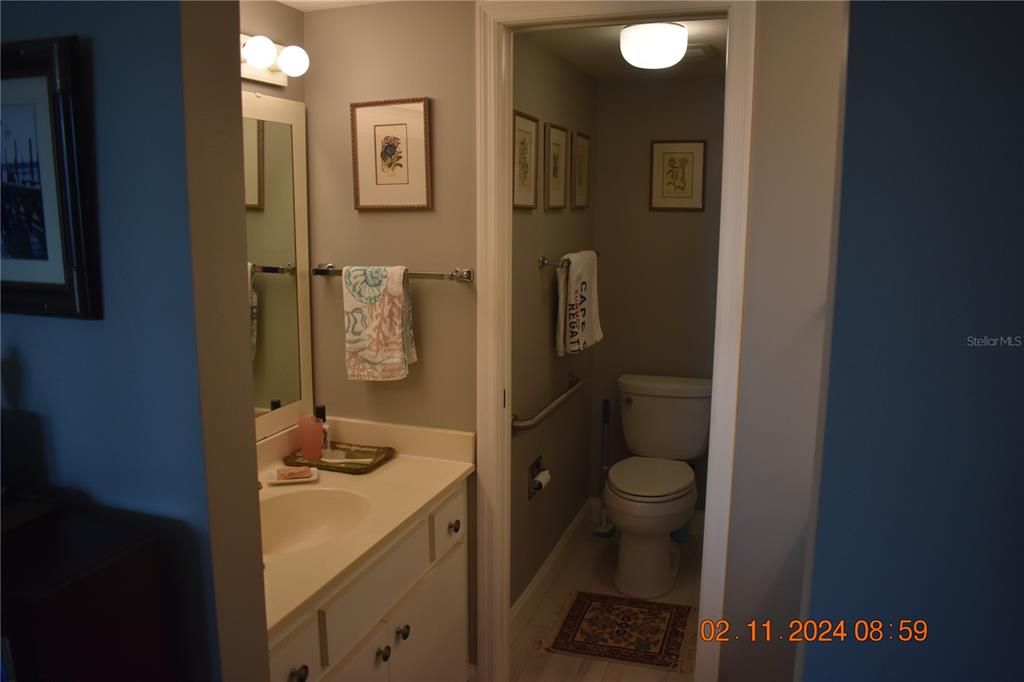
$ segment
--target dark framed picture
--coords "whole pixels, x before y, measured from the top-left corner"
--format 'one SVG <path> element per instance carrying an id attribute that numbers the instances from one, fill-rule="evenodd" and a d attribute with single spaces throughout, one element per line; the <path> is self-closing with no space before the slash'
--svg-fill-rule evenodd
<path id="1" fill-rule="evenodd" d="M 589 207 L 590 159 L 590 136 L 576 131 L 573 135 L 572 150 L 573 161 L 571 171 L 571 205 L 573 209 Z"/>
<path id="2" fill-rule="evenodd" d="M 97 319 L 102 318 L 97 236 L 92 187 L 82 185 L 87 165 L 92 162 L 83 120 L 86 91 L 77 59 L 78 44 L 76 38 L 58 38 L 2 44 L 2 82 L 0 86 L 0 178 L 3 182 L 0 191 L 0 247 L 3 312 L 50 315 Z"/>
<path id="3" fill-rule="evenodd" d="M 704 211 L 705 157 L 706 141 L 662 140 L 651 142 L 651 179 L 650 210 L 681 211 Z"/>
<path id="4" fill-rule="evenodd" d="M 351 118 L 355 209 L 360 210 L 403 209 L 432 209 L 429 97 L 355 103 L 351 104 Z"/>
<path id="5" fill-rule="evenodd" d="M 544 178 L 545 209 L 561 209 L 566 207 L 569 190 L 568 180 L 569 162 L 569 137 L 567 129 L 549 122 L 545 127 L 545 159 Z"/>
<path id="6" fill-rule="evenodd" d="M 538 119 L 520 111 L 514 111 L 513 152 L 513 208 L 537 208 L 537 183 L 538 179 L 537 166 L 539 145 L 538 144 L 540 128 Z"/>
<path id="7" fill-rule="evenodd" d="M 245 206 L 247 210 L 264 211 L 265 204 L 265 121 L 252 118 L 243 118 L 243 156 L 244 178 Z"/>

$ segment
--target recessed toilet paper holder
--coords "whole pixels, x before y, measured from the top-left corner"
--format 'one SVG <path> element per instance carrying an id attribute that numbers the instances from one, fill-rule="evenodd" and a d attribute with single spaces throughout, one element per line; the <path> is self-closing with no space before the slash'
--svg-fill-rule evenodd
<path id="1" fill-rule="evenodd" d="M 531 499 L 543 489 L 544 484 L 536 479 L 541 473 L 547 471 L 543 464 L 542 457 L 537 457 L 530 465 L 528 469 L 528 499 Z"/>

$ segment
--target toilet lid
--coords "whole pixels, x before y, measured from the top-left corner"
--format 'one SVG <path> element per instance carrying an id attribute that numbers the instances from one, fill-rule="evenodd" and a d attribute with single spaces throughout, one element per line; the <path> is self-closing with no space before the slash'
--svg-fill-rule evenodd
<path id="1" fill-rule="evenodd" d="M 671 496 L 684 492 L 694 486 L 694 474 L 692 469 L 686 462 L 659 458 L 633 456 L 620 461 L 609 469 L 609 482 L 615 488 L 630 495 L 655 498 Z"/>

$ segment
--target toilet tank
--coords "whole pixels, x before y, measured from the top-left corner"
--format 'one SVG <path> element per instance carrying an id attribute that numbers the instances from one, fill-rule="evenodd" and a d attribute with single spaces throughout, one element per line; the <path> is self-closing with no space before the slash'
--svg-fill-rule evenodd
<path id="1" fill-rule="evenodd" d="M 707 453 L 709 431 L 711 379 L 627 374 L 619 377 L 618 385 L 623 428 L 627 446 L 633 455 L 681 460 L 693 460 Z"/>

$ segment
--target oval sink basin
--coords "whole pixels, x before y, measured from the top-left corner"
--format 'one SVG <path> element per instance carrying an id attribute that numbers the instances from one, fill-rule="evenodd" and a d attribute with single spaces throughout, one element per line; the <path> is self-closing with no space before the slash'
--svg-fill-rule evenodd
<path id="1" fill-rule="evenodd" d="M 283 494 L 261 500 L 260 505 L 262 547 L 264 556 L 299 551 L 338 541 L 353 531 L 368 514 L 370 509 L 370 501 L 355 493 L 339 490 L 312 488 Z"/>

